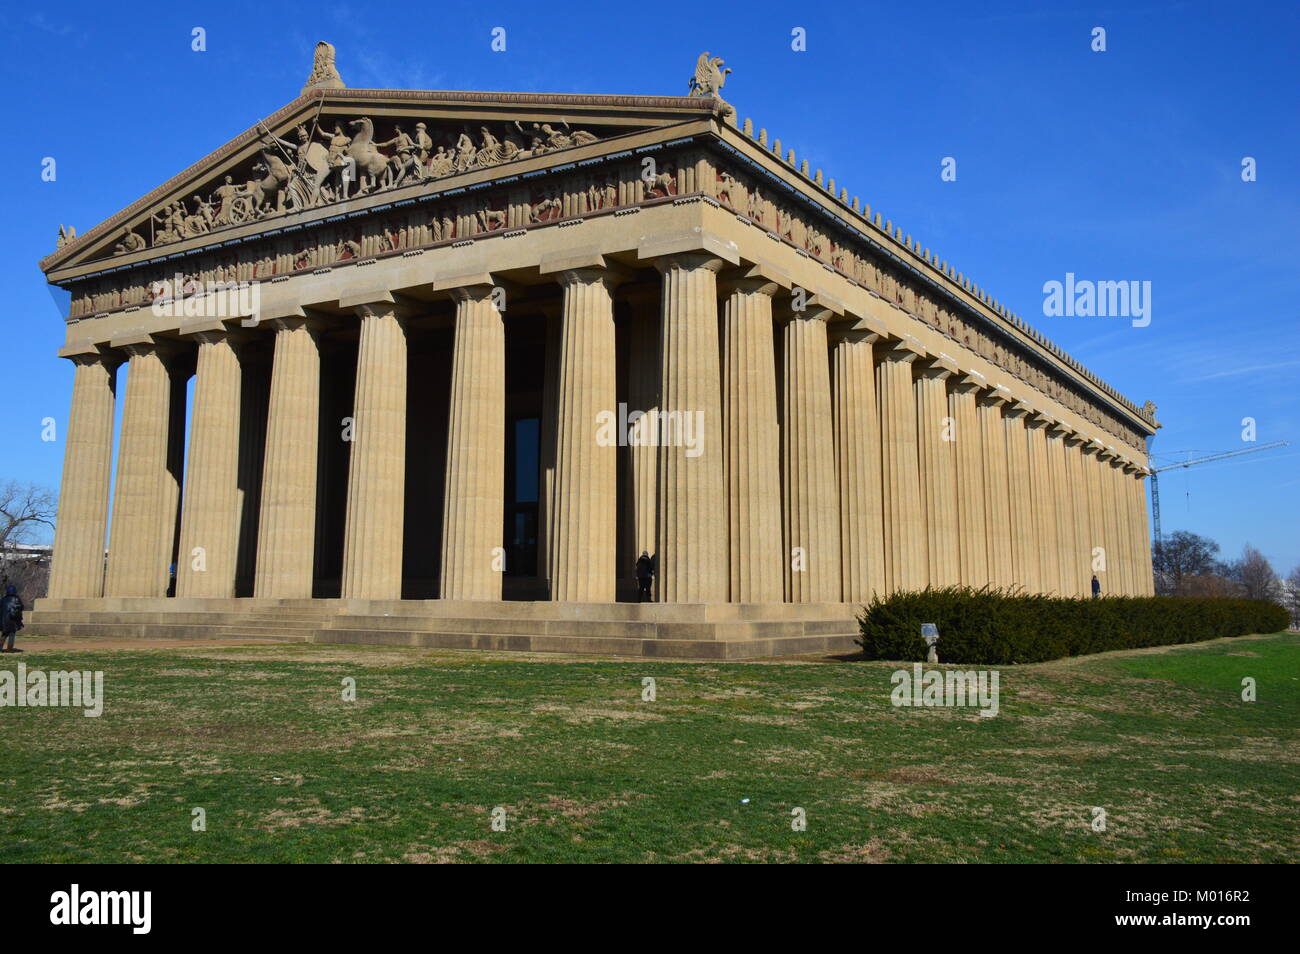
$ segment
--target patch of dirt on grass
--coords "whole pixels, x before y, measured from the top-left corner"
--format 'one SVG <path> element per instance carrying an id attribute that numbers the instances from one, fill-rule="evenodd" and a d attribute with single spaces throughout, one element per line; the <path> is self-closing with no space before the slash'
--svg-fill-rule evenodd
<path id="1" fill-rule="evenodd" d="M 862 863 L 877 864 L 889 862 L 891 854 L 880 839 L 874 838 L 864 844 L 858 845 L 846 845 L 820 852 L 817 857 L 820 862 L 834 864 L 851 864 Z"/>
<path id="2" fill-rule="evenodd" d="M 951 778 L 944 772 L 934 766 L 904 766 L 886 771 L 881 777 L 890 782 L 915 785 L 941 785 L 946 786 L 956 784 L 958 780 Z"/>
<path id="3" fill-rule="evenodd" d="M 539 703 L 533 707 L 532 712 L 538 714 L 560 715 L 571 725 L 583 725 L 601 721 L 647 721 L 656 722 L 665 720 L 667 716 L 652 712 L 645 708 L 633 708 L 630 703 L 628 708 L 616 708 L 589 706 L 574 706 L 552 703 Z"/>
<path id="4" fill-rule="evenodd" d="M 305 825 L 314 826 L 347 825 L 364 820 L 367 816 L 366 809 L 360 806 L 354 806 L 344 813 L 337 814 L 323 807 L 316 806 L 291 810 L 283 809 L 275 809 L 268 812 L 262 818 L 262 827 L 269 831 L 300 828 Z"/>

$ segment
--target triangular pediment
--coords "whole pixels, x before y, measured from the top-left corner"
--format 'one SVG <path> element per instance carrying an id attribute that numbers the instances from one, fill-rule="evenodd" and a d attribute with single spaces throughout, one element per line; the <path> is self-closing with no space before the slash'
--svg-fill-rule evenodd
<path id="1" fill-rule="evenodd" d="M 276 219 L 314 209 L 351 213 L 370 204 L 382 204 L 391 192 L 456 187 L 453 179 L 499 169 L 502 177 L 543 165 L 558 165 L 628 148 L 629 136 L 722 117 L 725 104 L 716 98 L 350 89 L 308 89 L 304 94 L 86 233 L 65 241 L 39 264 L 47 274 L 126 265 L 275 228 Z"/>

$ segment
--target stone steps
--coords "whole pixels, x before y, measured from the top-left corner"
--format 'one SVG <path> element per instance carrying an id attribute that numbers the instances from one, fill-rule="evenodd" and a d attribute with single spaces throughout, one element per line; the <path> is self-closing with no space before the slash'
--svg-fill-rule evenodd
<path id="1" fill-rule="evenodd" d="M 643 657 L 727 660 L 810 653 L 850 652 L 856 650 L 857 631 L 818 635 L 800 635 L 744 640 L 647 638 L 588 635 L 563 636 L 528 634 L 503 635 L 483 632 L 441 632 L 389 629 L 353 628 L 337 625 L 317 632 L 312 641 L 317 643 L 366 646 L 401 645 L 425 648 L 611 655 Z"/>
<path id="2" fill-rule="evenodd" d="M 147 639 L 251 639 L 349 645 L 392 645 L 455 649 L 575 653 L 724 660 L 801 653 L 851 652 L 856 648 L 856 607 L 839 604 L 676 604 L 511 602 L 505 601 L 224 600 L 115 598 L 100 600 L 42 600 L 29 618 L 29 633 Z"/>

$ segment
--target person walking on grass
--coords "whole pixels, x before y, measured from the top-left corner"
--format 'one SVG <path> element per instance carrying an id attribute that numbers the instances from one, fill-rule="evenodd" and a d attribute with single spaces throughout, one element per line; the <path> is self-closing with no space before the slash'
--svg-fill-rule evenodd
<path id="1" fill-rule="evenodd" d="M 14 585 L 8 585 L 5 594 L 0 600 L 0 652 L 22 652 L 14 648 L 15 635 L 24 625 L 22 617 L 24 607 Z"/>

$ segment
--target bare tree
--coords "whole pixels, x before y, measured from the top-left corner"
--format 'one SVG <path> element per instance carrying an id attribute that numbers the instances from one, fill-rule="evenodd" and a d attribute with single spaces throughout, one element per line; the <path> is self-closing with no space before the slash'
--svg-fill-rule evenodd
<path id="1" fill-rule="evenodd" d="M 1242 586 L 1246 598 L 1281 602 L 1282 592 L 1278 577 L 1265 556 L 1257 549 L 1248 544 L 1244 547 L 1241 559 L 1232 565 L 1232 578 Z"/>
<path id="2" fill-rule="evenodd" d="M 10 480 L 0 483 L 0 585 L 14 584 L 28 603 L 44 594 L 48 578 L 48 560 L 34 557 L 27 553 L 16 549 L 18 545 L 31 543 L 41 528 L 53 529 L 56 512 L 56 498 L 50 490 L 39 485 Z"/>
<path id="3" fill-rule="evenodd" d="M 1215 558 L 1220 546 L 1211 539 L 1186 531 L 1177 531 L 1163 538 L 1159 545 L 1153 548 L 1153 564 L 1158 595 L 1187 595 L 1185 591 L 1191 578 L 1212 575 L 1217 567 Z"/>

